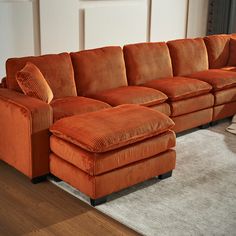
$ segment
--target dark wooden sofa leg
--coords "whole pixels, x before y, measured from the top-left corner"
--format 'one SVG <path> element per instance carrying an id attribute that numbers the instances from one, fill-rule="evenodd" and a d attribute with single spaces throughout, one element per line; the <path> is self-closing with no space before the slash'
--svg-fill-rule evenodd
<path id="1" fill-rule="evenodd" d="M 216 125 L 220 122 L 218 121 L 212 121 L 210 124 L 211 126 L 215 126 Z"/>
<path id="2" fill-rule="evenodd" d="M 162 180 L 168 178 L 172 176 L 172 171 L 169 171 L 169 172 L 159 175 L 158 178 Z"/>
<path id="3" fill-rule="evenodd" d="M 43 175 L 41 176 L 36 177 L 32 179 L 31 178 L 31 182 L 34 184 L 38 184 L 39 183 L 47 180 L 47 176 L 49 175 Z"/>
<path id="4" fill-rule="evenodd" d="M 201 129 L 206 129 L 210 127 L 210 123 L 205 124 L 198 127 Z"/>
<path id="5" fill-rule="evenodd" d="M 90 198 L 90 202 L 92 206 L 96 206 L 104 203 L 107 202 L 107 197 L 105 196 L 106 197 L 97 198 L 99 199 L 94 199 Z"/>
<path id="6" fill-rule="evenodd" d="M 54 175 L 50 173 L 49 176 L 51 177 L 53 181 L 57 182 L 61 182 L 62 180 Z"/>

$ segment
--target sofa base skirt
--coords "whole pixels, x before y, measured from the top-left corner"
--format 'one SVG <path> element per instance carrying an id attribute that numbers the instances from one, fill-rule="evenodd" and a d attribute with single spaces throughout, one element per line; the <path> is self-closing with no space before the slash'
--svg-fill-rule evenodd
<path id="1" fill-rule="evenodd" d="M 171 129 L 173 130 L 177 133 L 180 132 L 193 128 L 206 124 L 212 121 L 213 113 L 213 108 L 210 108 L 206 109 L 198 111 L 183 115 L 175 117 L 171 117 L 171 119 L 175 122 L 175 126 Z"/>
<path id="2" fill-rule="evenodd" d="M 148 107 L 161 112 L 168 116 L 172 115 L 171 114 L 171 112 L 170 105 L 167 103 L 161 103 L 163 104 L 153 105 L 154 106 L 150 106 Z"/>
<path id="3" fill-rule="evenodd" d="M 213 116 L 213 121 L 214 121 L 228 117 L 233 116 L 235 113 L 236 115 L 236 101 L 233 102 L 220 105 L 214 107 Z"/>
<path id="4" fill-rule="evenodd" d="M 93 199 L 97 199 L 118 191 L 146 180 L 166 173 L 171 171 L 175 168 L 176 156 L 175 150 L 169 150 L 158 155 L 141 161 L 136 162 L 118 169 L 99 175 L 95 176 L 91 176 L 78 168 L 62 159 L 54 154 L 50 154 L 50 171 L 53 175 L 66 182 L 77 189 L 84 193 Z"/>

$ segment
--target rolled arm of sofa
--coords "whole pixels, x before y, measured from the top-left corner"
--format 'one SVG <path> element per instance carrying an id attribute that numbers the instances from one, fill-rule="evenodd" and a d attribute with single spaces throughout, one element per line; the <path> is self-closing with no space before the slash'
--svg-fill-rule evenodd
<path id="1" fill-rule="evenodd" d="M 31 179 L 47 174 L 49 171 L 49 155 L 50 151 L 49 146 L 49 128 L 52 123 L 53 117 L 52 109 L 50 105 L 37 99 L 25 95 L 8 89 L 0 88 L 0 159 L 1 159 L 14 167 L 23 173 Z"/>

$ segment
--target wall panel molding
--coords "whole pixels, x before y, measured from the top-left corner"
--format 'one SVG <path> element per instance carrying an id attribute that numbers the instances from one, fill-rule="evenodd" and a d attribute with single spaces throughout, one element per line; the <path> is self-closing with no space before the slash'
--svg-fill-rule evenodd
<path id="1" fill-rule="evenodd" d="M 151 23 L 151 41 L 166 41 L 174 39 L 182 38 L 186 37 L 187 30 L 188 4 L 188 0 L 152 0 Z"/>
<path id="2" fill-rule="evenodd" d="M 85 49 L 113 45 L 118 45 L 122 46 L 125 44 L 147 41 L 147 6 L 145 2 L 141 4 L 134 5 L 114 6 L 97 7 L 89 8 L 85 8 L 85 12 L 84 35 L 84 43 Z"/>
<path id="3" fill-rule="evenodd" d="M 69 51 L 74 51 L 78 50 L 79 46 L 79 9 L 78 0 L 70 0 L 69 2 L 65 0 L 40 0 L 40 28 L 41 36 L 40 34 L 41 42 L 41 54 L 54 53 L 58 53 L 64 51 L 71 52 Z"/>

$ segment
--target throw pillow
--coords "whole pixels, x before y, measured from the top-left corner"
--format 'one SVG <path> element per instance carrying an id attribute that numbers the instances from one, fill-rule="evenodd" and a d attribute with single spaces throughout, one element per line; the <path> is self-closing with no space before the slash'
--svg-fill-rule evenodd
<path id="1" fill-rule="evenodd" d="M 16 74 L 16 79 L 20 87 L 24 93 L 24 94 L 41 100 L 47 103 L 50 103 L 53 98 L 53 94 L 51 89 L 48 84 L 40 70 L 33 63 L 27 62 L 24 68 Z"/>

